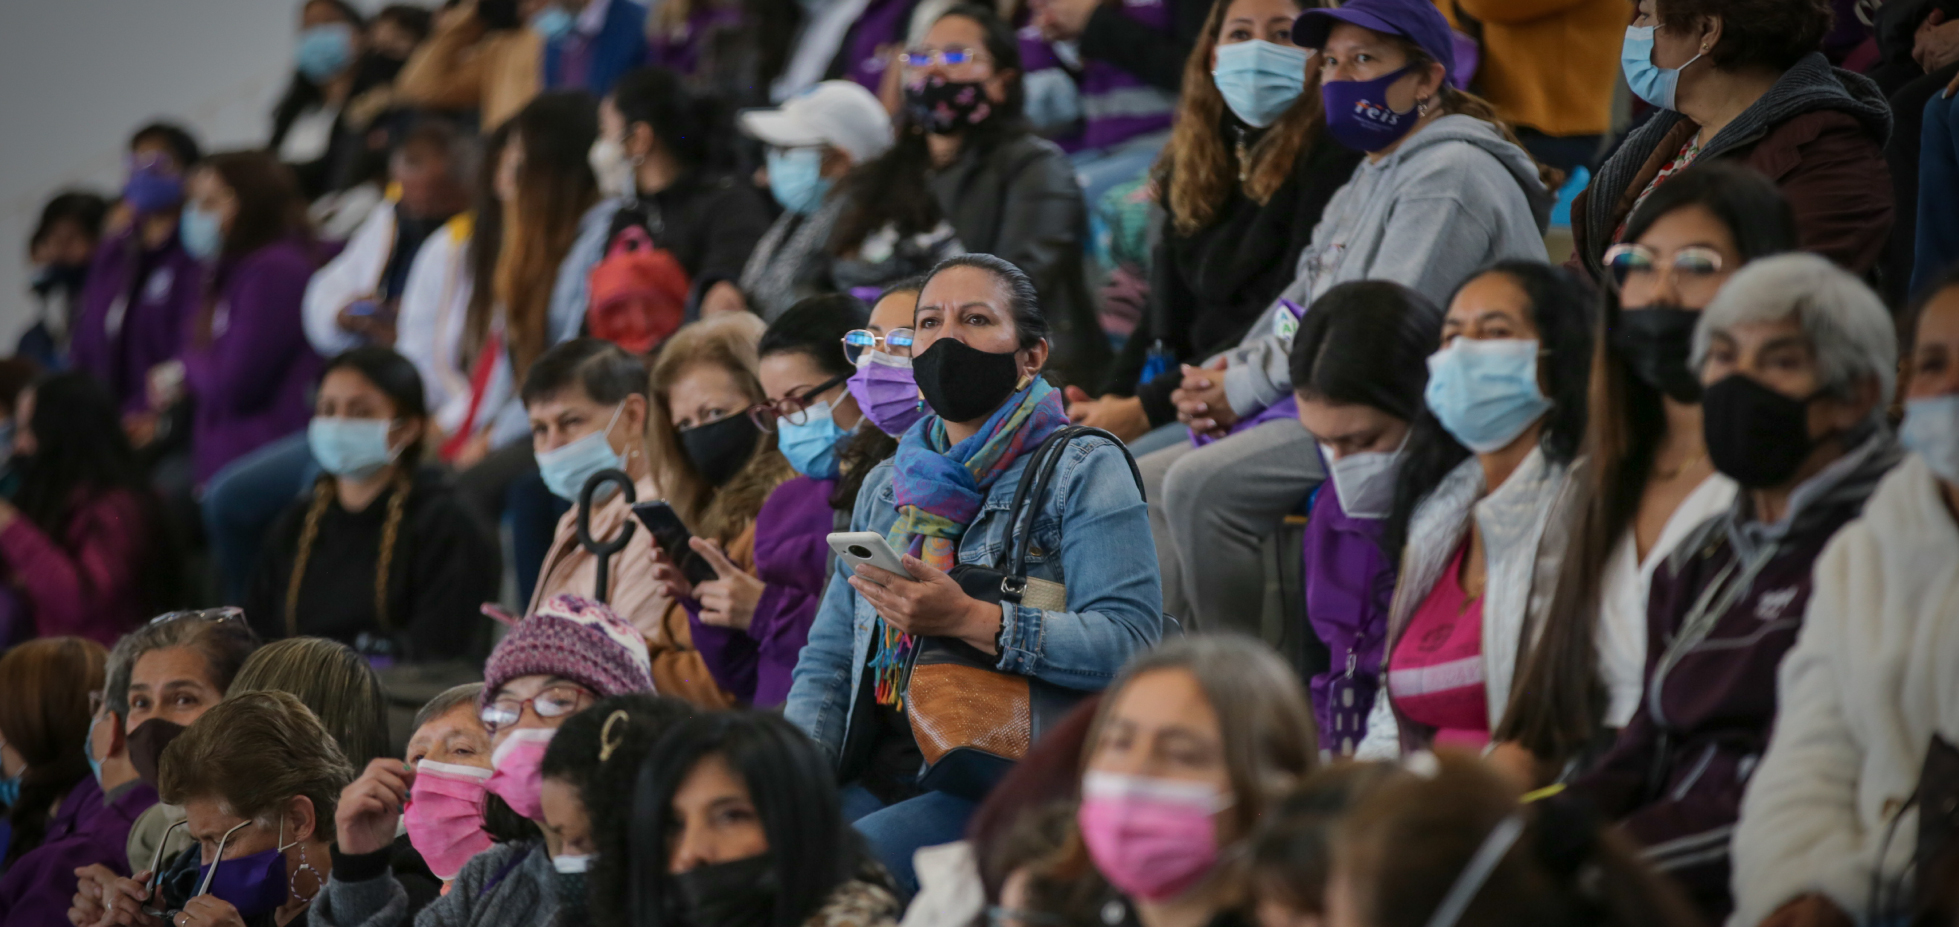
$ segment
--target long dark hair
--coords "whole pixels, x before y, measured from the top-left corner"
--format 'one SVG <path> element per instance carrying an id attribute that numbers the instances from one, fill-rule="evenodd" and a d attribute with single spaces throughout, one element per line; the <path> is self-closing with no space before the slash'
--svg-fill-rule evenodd
<path id="1" fill-rule="evenodd" d="M 650 66 L 629 71 L 618 80 L 611 92 L 611 101 L 629 127 L 645 123 L 661 146 L 687 171 L 731 166 L 733 154 L 726 141 L 734 136 L 727 107 L 717 98 L 690 90 L 681 76 L 666 67 Z"/>
<path id="2" fill-rule="evenodd" d="M 1607 291 L 1602 301 L 1601 325 L 1594 340 L 1587 428 L 1584 436 L 1585 478 L 1572 544 L 1561 566 L 1546 627 L 1518 676 L 1519 690 L 1531 697 L 1515 699 L 1496 729 L 1498 738 L 1516 740 L 1546 763 L 1563 764 L 1600 740 L 1609 700 L 1594 657 L 1605 566 L 1637 515 L 1666 426 L 1662 393 L 1635 375 L 1607 342 L 1623 311 L 1616 291 Z M 1622 241 L 1637 242 L 1660 218 L 1685 208 L 1702 207 L 1728 228 L 1744 261 L 1796 249 L 1797 239 L 1792 208 L 1771 182 L 1756 171 L 1732 162 L 1716 161 L 1694 166 L 1659 186 L 1629 219 Z"/>
<path id="3" fill-rule="evenodd" d="M 833 256 L 853 255 L 867 236 L 892 223 L 902 235 L 918 235 L 934 229 L 945 217 L 929 184 L 932 162 L 924 128 L 901 110 L 895 129 L 896 143 L 879 158 L 855 168 L 840 182 L 841 191 L 848 201 L 827 246 Z M 995 116 L 967 131 L 962 147 L 984 151 L 1028 132 L 1023 116 L 1024 92 L 1019 43 L 1011 27 L 988 7 L 963 1 L 946 10 L 938 19 L 956 16 L 970 19 L 981 27 L 984 47 L 997 73 L 1012 71 L 1007 81 L 1006 100 L 995 108 Z"/>
<path id="4" fill-rule="evenodd" d="M 678 723 L 658 742 L 641 767 L 631 803 L 626 865 L 629 878 L 626 896 L 630 923 L 639 927 L 664 927 L 675 924 L 676 901 L 668 870 L 673 797 L 690 773 L 707 757 L 719 755 L 746 785 L 766 835 L 775 870 L 776 901 L 770 927 L 798 927 L 808 920 L 840 886 L 858 875 L 867 857 L 862 841 L 842 817 L 832 768 L 822 751 L 804 733 L 775 713 L 746 711 L 698 715 Z"/>
<path id="5" fill-rule="evenodd" d="M 1587 408 L 1586 398 L 1592 349 L 1594 295 L 1586 283 L 1562 268 L 1535 261 L 1505 259 L 1467 277 L 1455 292 L 1489 274 L 1502 274 L 1524 292 L 1544 355 L 1539 361 L 1552 407 L 1546 415 L 1538 446 L 1552 463 L 1569 464 L 1574 458 L 1583 437 Z M 1442 425 L 1426 405 L 1413 424 L 1396 485 L 1395 502 L 1384 532 L 1383 549 L 1398 552 L 1407 544 L 1409 523 L 1420 504 L 1469 453 Z"/>
<path id="6" fill-rule="evenodd" d="M 48 637 L 28 641 L 0 654 L 0 734 L 26 762 L 17 797 L 5 811 L 13 832 L 4 860 L 10 865 L 44 843 L 51 811 L 90 771 L 83 752 L 89 720 L 89 693 L 103 688 L 107 653 L 97 642 L 77 637 Z"/>
<path id="7" fill-rule="evenodd" d="M 131 496 L 141 514 L 141 523 L 125 529 L 143 535 L 139 562 L 125 566 L 135 569 L 145 612 L 153 614 L 169 610 L 182 603 L 184 588 L 176 544 L 162 506 L 152 490 L 122 428 L 116 402 L 99 382 L 84 372 L 70 371 L 47 376 L 34 387 L 35 402 L 31 418 L 18 424 L 35 438 L 36 453 L 17 464 L 22 478 L 15 502 L 24 516 L 58 545 L 66 546 L 68 529 L 79 505 L 116 492 Z"/>
<path id="8" fill-rule="evenodd" d="M 208 345 L 213 337 L 212 326 L 216 306 L 230 275 L 244 257 L 281 240 L 296 239 L 311 244 L 311 229 L 306 211 L 307 205 L 291 169 L 266 151 L 248 150 L 214 154 L 201 161 L 194 170 L 212 170 L 235 197 L 236 210 L 197 320 L 195 332 L 198 345 Z"/>
<path id="9" fill-rule="evenodd" d="M 757 350 L 761 358 L 779 354 L 800 354 L 809 358 L 827 377 L 848 376 L 855 370 L 844 354 L 840 343 L 845 333 L 868 325 L 869 309 L 860 301 L 848 295 L 832 294 L 802 300 L 783 313 L 765 330 Z M 856 432 L 839 451 L 839 459 L 844 465 L 828 502 L 834 510 L 852 512 L 860 488 L 871 467 L 894 454 L 898 442 L 862 418 Z"/>
<path id="10" fill-rule="evenodd" d="M 603 927 L 622 927 L 626 924 L 624 906 L 630 874 L 627 862 L 628 821 L 614 810 L 631 807 L 640 767 L 660 738 L 679 722 L 697 713 L 697 708 L 680 699 L 646 693 L 631 693 L 603 699 L 565 721 L 553 737 L 541 763 L 542 775 L 572 783 L 588 813 L 596 856 L 590 873 L 589 910 L 592 922 Z"/>

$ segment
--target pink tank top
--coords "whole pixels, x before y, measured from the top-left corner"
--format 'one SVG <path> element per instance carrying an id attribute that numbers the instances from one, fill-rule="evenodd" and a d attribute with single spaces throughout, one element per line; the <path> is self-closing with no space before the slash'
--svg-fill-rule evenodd
<path id="1" fill-rule="evenodd" d="M 1459 575 L 1469 547 L 1466 540 L 1433 588 L 1417 608 L 1393 652 L 1387 679 L 1393 703 L 1409 720 L 1437 729 L 1434 745 L 1481 749 L 1489 741 L 1489 725 L 1481 645 L 1482 597 L 1470 598 L 1462 588 Z"/>

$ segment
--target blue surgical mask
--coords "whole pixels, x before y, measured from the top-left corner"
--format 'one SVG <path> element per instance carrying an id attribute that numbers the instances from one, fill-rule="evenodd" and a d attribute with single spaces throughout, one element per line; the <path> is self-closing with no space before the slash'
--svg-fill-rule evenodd
<path id="1" fill-rule="evenodd" d="M 550 5 L 531 18 L 529 25 L 532 30 L 544 38 L 545 42 L 555 42 L 569 35 L 576 25 L 576 19 L 568 12 L 558 5 Z"/>
<path id="2" fill-rule="evenodd" d="M 1641 99 L 1654 106 L 1669 110 L 1676 110 L 1676 98 L 1679 78 L 1682 71 L 1705 54 L 1704 50 L 1678 68 L 1660 68 L 1652 62 L 1655 26 L 1628 26 L 1622 46 L 1622 69 L 1630 90 Z"/>
<path id="3" fill-rule="evenodd" d="M 208 261 L 216 259 L 222 250 L 223 238 L 221 220 L 217 214 L 192 205 L 182 212 L 179 224 L 180 241 L 187 253 L 199 260 Z"/>
<path id="4" fill-rule="evenodd" d="M 803 216 L 811 215 L 819 209 L 831 186 L 831 180 L 821 177 L 822 150 L 818 148 L 799 148 L 783 150 L 772 149 L 767 152 L 766 161 L 771 191 L 777 201 L 789 212 Z"/>
<path id="5" fill-rule="evenodd" d="M 620 455 L 609 445 L 609 434 L 623 410 L 622 403 L 614 412 L 606 427 L 555 449 L 535 456 L 540 474 L 550 492 L 562 499 L 576 503 L 580 492 L 593 475 L 608 469 L 620 469 L 623 465 Z M 607 498 L 617 487 L 609 484 L 594 499 L 595 503 Z"/>
<path id="6" fill-rule="evenodd" d="M 0 808 L 10 808 L 19 801 L 19 796 L 23 772 L 9 776 L 0 776 Z"/>
<path id="7" fill-rule="evenodd" d="M 810 405 L 800 414 L 801 424 L 792 423 L 790 416 L 778 421 L 778 448 L 797 472 L 814 479 L 836 479 L 840 474 L 840 465 L 837 456 L 837 447 L 852 433 L 835 424 L 832 403 L 825 401 Z"/>
<path id="8" fill-rule="evenodd" d="M 1538 341 L 1529 339 L 1498 339 L 1478 340 L 1460 337 L 1427 359 L 1430 375 L 1425 394 L 1426 404 L 1447 431 L 1476 454 L 1490 453 L 1507 446 L 1552 407 L 1539 388 L 1537 374 Z"/>
<path id="9" fill-rule="evenodd" d="M 1215 84 L 1232 112 L 1242 121 L 1254 127 L 1267 127 L 1289 108 L 1303 90 L 1308 51 L 1302 48 L 1259 40 L 1252 40 L 1216 46 L 1217 63 L 1212 73 Z"/>
<path id="10" fill-rule="evenodd" d="M 1920 456 L 1935 475 L 1946 482 L 1959 484 L 1959 395 L 1944 395 L 1910 400 L 1905 405 L 1905 416 L 1899 438 L 1906 448 Z"/>
<path id="11" fill-rule="evenodd" d="M 343 71 L 353 59 L 353 28 L 345 23 L 331 23 L 309 27 L 301 32 L 295 51 L 295 65 L 301 75 L 316 84 L 325 82 Z"/>
<path id="12" fill-rule="evenodd" d="M 388 434 L 391 422 L 380 419 L 316 417 L 308 424 L 308 444 L 314 459 L 327 472 L 335 476 L 362 479 L 372 477 L 393 462 L 400 449 L 389 447 Z"/>
<path id="13" fill-rule="evenodd" d="M 99 714 L 89 723 L 83 746 L 85 758 L 97 783 L 101 781 L 103 762 L 94 755 L 93 746 L 93 733 L 101 719 Z"/>

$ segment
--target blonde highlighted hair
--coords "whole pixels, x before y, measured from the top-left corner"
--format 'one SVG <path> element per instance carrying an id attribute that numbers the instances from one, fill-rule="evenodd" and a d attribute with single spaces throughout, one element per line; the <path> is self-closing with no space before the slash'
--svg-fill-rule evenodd
<path id="1" fill-rule="evenodd" d="M 739 473 L 717 487 L 695 469 L 679 439 L 671 411 L 673 387 L 695 369 L 705 366 L 723 369 L 736 381 L 748 406 L 768 398 L 758 378 L 758 344 L 767 324 L 749 312 L 717 315 L 683 327 L 663 344 L 650 374 L 651 399 L 645 442 L 656 480 L 675 511 L 696 534 L 728 544 L 751 523 L 773 488 L 795 475 L 776 447 L 774 434 L 762 434 L 749 461 Z M 743 415 L 745 407 L 730 414 Z"/>

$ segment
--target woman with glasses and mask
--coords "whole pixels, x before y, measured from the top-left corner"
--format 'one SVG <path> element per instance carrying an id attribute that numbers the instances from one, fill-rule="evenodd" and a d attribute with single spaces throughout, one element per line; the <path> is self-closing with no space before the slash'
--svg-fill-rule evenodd
<path id="1" fill-rule="evenodd" d="M 967 648 L 994 671 L 1088 692 L 1101 689 L 1130 654 L 1152 647 L 1162 633 L 1161 598 L 1145 508 L 1127 451 L 1099 434 L 1077 438 L 1061 449 L 1044 495 L 1028 500 L 1031 529 L 1010 526 L 1012 499 L 1032 459 L 1047 438 L 1068 424 L 1060 392 L 1041 377 L 1050 355 L 1047 324 L 1028 276 L 997 256 L 968 254 L 941 264 L 925 283 L 915 309 L 913 355 L 918 388 L 934 413 L 906 430 L 894 459 L 872 471 L 858 497 L 850 528 L 882 535 L 903 561 L 907 576 L 839 561 L 798 664 L 785 715 L 829 750 L 856 825 L 907 894 L 916 890 L 912 852 L 958 839 L 975 804 L 968 797 L 921 787 L 924 739 L 905 707 L 918 705 L 901 688 L 909 658 L 926 637 Z M 1059 586 L 1037 604 L 976 599 L 948 574 L 964 563 L 995 569 L 1010 538 L 1028 531 L 1032 540 L 1025 564 L 1029 578 Z"/>
<path id="2" fill-rule="evenodd" d="M 1699 373 L 1704 439 L 1712 466 L 1739 486 L 1732 505 L 1696 528 L 1655 572 L 1648 596 L 1648 642 L 1644 695 L 1608 754 L 1574 783 L 1638 845 L 1655 867 L 1676 878 L 1710 922 L 1724 919 L 1732 909 L 1730 843 L 1749 779 L 1759 765 L 1777 720 L 1777 672 L 1798 637 L 1816 580 L 1813 566 L 1838 529 L 1855 518 L 1902 453 L 1886 418 L 1898 370 L 1896 325 L 1879 298 L 1855 277 L 1814 254 L 1789 254 L 1753 261 L 1730 279 L 1697 320 L 1689 368 Z"/>
<path id="3" fill-rule="evenodd" d="M 912 367 L 912 349 L 917 336 L 912 321 L 925 276 L 902 279 L 884 290 L 873 303 L 865 327 L 845 333 L 842 340 L 844 356 L 856 368 L 845 384 L 858 408 L 877 431 L 893 438 L 901 436 L 912 424 L 930 414 L 919 393 Z"/>
<path id="4" fill-rule="evenodd" d="M 1796 248 L 1795 220 L 1785 199 L 1765 177 L 1742 165 L 1714 162 L 1688 169 L 1656 191 L 1628 222 L 1625 239 L 1607 253 L 1612 280 L 1595 346 L 1583 464 L 1574 470 L 1577 482 L 1570 548 L 1540 637 L 1522 671 L 1520 686 L 1535 697 L 1514 701 L 1494 737 L 1523 751 L 1504 753 L 1534 781 L 1557 778 L 1575 758 L 1580 766 L 1610 745 L 1611 732 L 1627 725 L 1642 695 L 1647 663 L 1647 596 L 1653 575 L 1698 525 L 1731 506 L 1736 486 L 1709 463 L 1703 431 L 1699 380 L 1687 365 L 1695 323 L 1725 282 L 1748 261 Z"/>
<path id="5" fill-rule="evenodd" d="M 729 654 L 697 651 L 692 629 L 697 625 L 737 632 L 752 622 L 761 591 L 756 581 L 757 519 L 774 492 L 797 474 L 777 448 L 775 409 L 758 378 L 758 345 L 766 325 L 753 314 L 722 314 L 681 328 L 662 348 L 651 375 L 652 409 L 646 449 L 655 463 L 655 478 L 678 517 L 693 537 L 688 550 L 668 552 L 653 544 L 654 576 L 670 599 L 656 635 L 649 636 L 660 693 L 684 698 L 704 708 L 732 708 L 753 695 L 754 663 Z M 713 671 L 706 660 L 729 659 Z M 713 641 L 717 647 L 730 643 L 724 634 Z"/>
<path id="6" fill-rule="evenodd" d="M 341 796 L 333 871 L 312 914 L 314 927 L 399 927 L 408 923 L 521 927 L 552 923 L 559 910 L 558 871 L 552 859 L 565 854 L 558 833 L 546 827 L 537 835 L 495 844 L 469 858 L 452 880 L 450 890 L 418 915 L 411 914 L 408 893 L 388 867 L 405 806 L 433 793 L 453 794 L 455 785 L 470 789 L 464 805 L 497 797 L 519 816 L 541 825 L 546 821 L 542 760 L 558 728 L 571 716 L 610 696 L 654 691 L 644 638 L 600 603 L 568 595 L 555 598 L 510 629 L 486 662 L 480 714 L 492 741 L 492 770 L 488 778 L 461 783 L 450 777 L 423 774 L 394 759 L 375 759 Z M 473 824 L 465 818 L 452 822 L 467 831 Z"/>
<path id="7" fill-rule="evenodd" d="M 168 746 L 161 757 L 159 788 L 166 801 L 185 807 L 186 821 L 179 828 L 194 844 L 176 857 L 145 860 L 145 869 L 118 883 L 105 899 L 106 923 L 144 927 L 279 927 L 312 923 L 312 902 L 321 895 L 334 841 L 332 823 L 341 789 L 353 778 L 352 766 L 312 712 L 296 696 L 281 692 L 237 693 L 214 707 Z"/>
<path id="8" fill-rule="evenodd" d="M 481 603 L 496 596 L 500 558 L 494 539 L 437 469 L 421 467 L 429 426 L 421 379 L 411 362 L 388 348 L 364 346 L 330 359 L 320 380 L 307 437 L 312 459 L 324 470 L 308 498 L 293 503 L 273 526 L 261 551 L 258 570 L 243 603 L 263 638 L 306 636 L 333 638 L 371 656 L 418 662 L 460 657 L 471 644 Z"/>
<path id="9" fill-rule="evenodd" d="M 1440 348 L 1429 357 L 1424 410 L 1415 422 L 1398 467 L 1393 506 L 1383 531 L 1383 550 L 1401 552 L 1399 573 L 1389 607 L 1383 663 L 1386 698 L 1376 698 L 1358 756 L 1375 759 L 1442 746 L 1481 750 L 1505 710 L 1540 607 L 1558 571 L 1569 469 L 1583 434 L 1593 335 L 1593 295 L 1577 276 L 1546 264 L 1507 260 L 1473 276 L 1456 291 L 1442 322 Z"/>
<path id="10" fill-rule="evenodd" d="M 854 369 L 838 343 L 865 324 L 864 306 L 851 296 L 833 295 L 803 300 L 776 319 L 763 334 L 759 346 L 758 378 L 769 400 L 750 410 L 758 427 L 775 434 L 777 447 L 797 475 L 775 487 L 754 518 L 752 566 L 735 565 L 704 539 L 692 540 L 692 553 L 713 567 L 718 579 L 697 585 L 684 596 L 685 574 L 667 563 L 658 568 L 687 612 L 693 642 L 719 686 L 744 704 L 763 709 L 782 705 L 827 578 L 830 555 L 825 536 L 844 527 L 866 474 L 896 446 L 893 440 L 869 425 L 845 386 Z"/>

